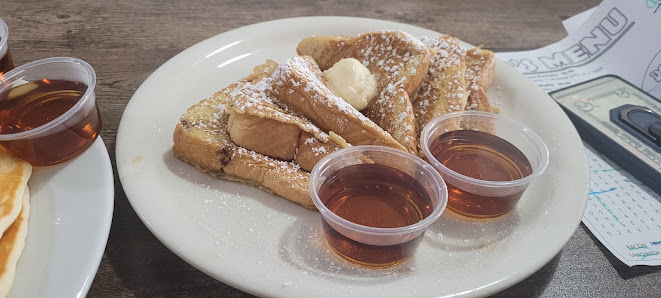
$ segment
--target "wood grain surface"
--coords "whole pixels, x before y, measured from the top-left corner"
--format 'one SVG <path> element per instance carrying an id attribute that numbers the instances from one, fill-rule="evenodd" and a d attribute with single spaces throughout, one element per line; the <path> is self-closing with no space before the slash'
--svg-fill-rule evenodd
<path id="1" fill-rule="evenodd" d="M 55 56 L 70 56 L 86 60 L 96 69 L 98 80 L 96 93 L 103 120 L 102 134 L 115 170 L 115 204 L 114 217 L 108 243 L 96 276 L 89 292 L 88 297 L 242 297 L 250 295 L 219 282 L 189 265 L 170 251 L 148 231 L 129 204 L 116 173 L 115 154 L 115 137 L 124 108 L 137 88 L 156 68 L 181 51 L 211 36 L 249 24 L 286 17 L 326 15 L 367 17 L 407 23 L 450 34 L 473 44 L 482 44 L 493 51 L 505 51 L 537 48 L 562 39 L 566 35 L 561 20 L 599 4 L 597 0 L 568 0 L 546 1 L 516 0 L 468 1 L 460 0 L 432 1 L 360 1 L 338 0 L 307 1 L 302 0 L 264 1 L 259 0 L 227 1 L 120 0 L 116 1 L 56 0 L 51 1 L 3 0 L 0 4 L 0 16 L 10 27 L 9 46 L 16 66 L 38 59 Z M 659 267 L 628 267 L 617 260 L 581 224 L 561 253 L 540 270 L 520 283 L 496 295 L 502 297 L 552 296 L 557 297 L 633 297 L 661 295 L 661 272 Z"/>

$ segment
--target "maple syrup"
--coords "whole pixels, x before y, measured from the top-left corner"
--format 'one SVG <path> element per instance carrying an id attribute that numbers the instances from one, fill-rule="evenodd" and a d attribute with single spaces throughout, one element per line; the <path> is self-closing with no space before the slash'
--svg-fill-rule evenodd
<path id="1" fill-rule="evenodd" d="M 530 162 L 520 150 L 510 143 L 498 137 L 485 132 L 470 130 L 457 130 L 442 134 L 432 142 L 430 147 L 432 155 L 441 163 L 448 168 L 458 173 L 472 178 L 489 181 L 510 181 L 517 180 L 532 174 L 532 168 Z M 499 197 L 479 195 L 465 191 L 453 185 L 446 180 L 448 191 L 448 209 L 469 217 L 496 217 L 509 212 L 513 209 L 525 190 L 506 196 Z"/>
<path id="2" fill-rule="evenodd" d="M 13 69 L 14 69 L 14 64 L 9 50 L 8 49 L 4 56 L 0 59 L 0 76 L 9 71 Z"/>
<path id="3" fill-rule="evenodd" d="M 329 175 L 318 191 L 319 197 L 326 207 L 335 214 L 351 222 L 365 226 L 380 228 L 395 228 L 409 226 L 422 220 L 432 213 L 432 201 L 423 186 L 411 176 L 397 169 L 383 165 L 373 164 L 357 164 L 345 167 Z M 326 222 L 322 221 L 326 238 L 332 249 L 340 255 L 356 263 L 372 266 L 386 266 L 396 264 L 409 258 L 415 251 L 424 233 L 404 243 L 383 246 L 366 244 L 349 238 L 336 231 Z"/>
<path id="4" fill-rule="evenodd" d="M 87 90 L 88 86 L 79 82 L 59 80 L 48 80 L 44 79 L 20 85 L 0 94 L 0 135 L 15 134 L 35 129 L 61 116 L 77 104 Z M 52 133 L 37 134 L 33 137 L 20 138 L 4 141 L 0 141 L 0 145 L 16 156 L 27 161 L 36 166 L 43 166 L 55 164 L 71 159 L 86 150 L 97 137 L 101 127 L 101 120 L 98 109 L 94 103 L 92 110 L 75 112 L 76 117 L 68 120 L 52 129 Z"/>

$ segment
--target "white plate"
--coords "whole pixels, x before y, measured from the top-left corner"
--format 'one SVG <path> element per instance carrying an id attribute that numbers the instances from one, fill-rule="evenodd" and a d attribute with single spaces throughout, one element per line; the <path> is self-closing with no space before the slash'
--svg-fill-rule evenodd
<path id="1" fill-rule="evenodd" d="M 403 265 L 387 269 L 373 270 L 355 267 L 329 252 L 321 234 L 319 214 L 254 188 L 238 183 L 215 179 L 174 158 L 171 150 L 173 129 L 188 107 L 251 72 L 252 68 L 269 58 L 278 62 L 295 55 L 295 47 L 302 38 L 316 34 L 340 34 L 353 35 L 368 31 L 387 29 L 400 29 L 416 35 L 439 35 L 432 31 L 413 26 L 378 20 L 337 17 L 311 17 L 279 20 L 247 26 L 218 35 L 192 46 L 167 62 L 153 73 L 136 92 L 124 112 L 117 136 L 117 163 L 120 178 L 129 201 L 147 227 L 170 249 L 187 262 L 218 280 L 253 294 L 273 296 L 399 296 L 486 295 L 507 288 L 538 270 L 559 252 L 579 223 L 587 200 L 588 172 L 582 144 L 575 130 L 561 109 L 538 87 L 504 63 L 498 61 L 496 75 L 488 94 L 501 104 L 502 114 L 516 118 L 536 130 L 549 145 L 551 162 L 546 172 L 530 186 L 513 214 L 498 220 L 479 222 L 461 220 L 448 213 L 432 225 L 415 256 Z"/>
<path id="2" fill-rule="evenodd" d="M 114 197 L 114 187 L 112 169 L 108 153 L 100 136 L 89 149 L 75 159 L 60 165 L 33 169 L 33 174 L 28 183 L 31 195 L 31 211 L 28 223 L 28 231 L 25 248 L 17 264 L 16 276 L 10 297 L 84 297 L 93 281 L 104 251 L 108 237 L 112 220 Z"/>

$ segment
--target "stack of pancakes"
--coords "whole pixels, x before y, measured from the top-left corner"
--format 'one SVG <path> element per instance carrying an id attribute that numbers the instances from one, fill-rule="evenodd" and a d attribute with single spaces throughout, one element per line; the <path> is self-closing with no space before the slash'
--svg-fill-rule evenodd
<path id="1" fill-rule="evenodd" d="M 17 262 L 23 249 L 27 232 L 27 227 L 30 207 L 29 200 L 29 191 L 27 186 L 27 182 L 32 172 L 32 168 L 30 164 L 26 162 L 15 158 L 7 154 L 0 149 L 0 297 L 7 297 L 12 287 Z"/>
<path id="2" fill-rule="evenodd" d="M 340 36 L 312 36 L 301 41 L 297 48 L 298 56 L 287 59 L 280 64 L 270 61 L 255 67 L 253 73 L 189 108 L 175 128 L 173 152 L 176 157 L 194 165 L 203 172 L 261 187 L 308 208 L 314 208 L 308 189 L 309 173 L 317 162 L 329 153 L 353 145 L 382 145 L 420 155 L 419 138 L 421 129 L 433 118 L 446 113 L 468 109 L 495 112 L 486 95 L 486 91 L 493 77 L 495 60 L 492 52 L 478 48 L 466 50 L 457 39 L 446 35 L 419 38 L 401 31 L 377 31 L 352 37 Z M 344 58 L 356 58 L 376 77 L 377 85 L 376 95 L 364 110 L 359 111 L 331 91 L 322 73 Z"/>

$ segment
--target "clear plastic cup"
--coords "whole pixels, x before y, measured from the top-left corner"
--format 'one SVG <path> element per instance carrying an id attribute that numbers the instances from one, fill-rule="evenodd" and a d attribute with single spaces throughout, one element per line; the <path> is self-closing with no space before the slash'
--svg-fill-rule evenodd
<path id="1" fill-rule="evenodd" d="M 309 190 L 315 205 L 321 214 L 325 237 L 331 248 L 342 257 L 359 264 L 369 266 L 387 266 L 399 263 L 409 258 L 415 252 L 428 226 L 438 218 L 444 210 L 447 202 L 447 191 L 444 181 L 435 169 L 423 160 L 406 152 L 381 146 L 356 146 L 334 152 L 325 157 L 316 164 L 311 173 L 309 185 Z"/>
<path id="2" fill-rule="evenodd" d="M 84 61 L 76 58 L 62 57 L 54 57 L 31 62 L 14 69 L 0 77 L 0 145 L 17 157 L 27 161 L 36 166 L 54 165 L 71 159 L 85 151 L 97 137 L 101 128 L 101 118 L 96 103 L 95 92 L 96 76 L 92 67 Z M 76 82 L 78 90 L 68 98 L 64 93 L 71 94 L 73 87 L 67 82 Z M 30 97 L 21 95 L 30 93 Z M 32 122 L 34 127 L 26 124 Z M 26 100 L 18 100 L 19 97 Z M 22 129 L 16 128 L 22 125 Z"/>
<path id="3" fill-rule="evenodd" d="M 421 134 L 421 145 L 425 156 L 441 175 L 447 184 L 449 194 L 448 199 L 448 209 L 465 216 L 476 218 L 497 217 L 513 210 L 529 184 L 543 173 L 549 163 L 549 152 L 543 141 L 535 132 L 518 122 L 502 115 L 478 111 L 465 111 L 446 114 L 434 119 L 425 126 Z"/>
<path id="4" fill-rule="evenodd" d="M 14 68 L 14 64 L 9 51 L 8 46 L 8 27 L 6 23 L 0 18 L 0 76 Z"/>

